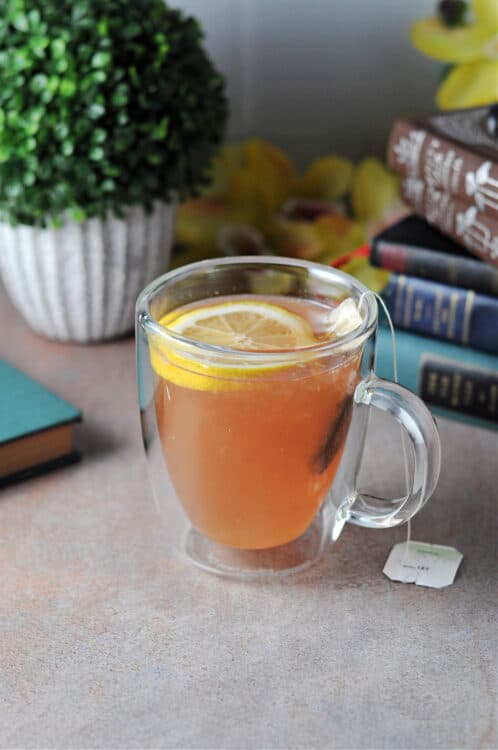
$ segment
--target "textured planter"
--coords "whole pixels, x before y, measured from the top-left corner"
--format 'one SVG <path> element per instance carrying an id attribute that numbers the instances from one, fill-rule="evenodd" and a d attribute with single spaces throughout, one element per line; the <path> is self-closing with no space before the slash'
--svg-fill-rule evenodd
<path id="1" fill-rule="evenodd" d="M 67 222 L 59 229 L 42 229 L 23 225 L 14 227 L 0 223 L 0 270 L 6 289 L 14 304 L 35 331 L 48 337 L 62 341 L 87 342 L 113 338 L 133 330 L 135 301 L 142 288 L 154 278 L 167 270 L 173 236 L 174 208 L 172 204 L 158 204 L 153 213 L 147 215 L 141 207 L 132 207 L 124 219 L 110 217 L 105 220 L 91 219 L 81 223 Z"/>

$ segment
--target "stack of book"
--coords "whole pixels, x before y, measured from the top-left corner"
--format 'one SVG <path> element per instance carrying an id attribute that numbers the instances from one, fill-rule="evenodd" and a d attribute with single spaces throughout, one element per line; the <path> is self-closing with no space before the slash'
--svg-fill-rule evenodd
<path id="1" fill-rule="evenodd" d="M 396 329 L 399 379 L 401 384 L 420 395 L 436 414 L 461 419 L 481 426 L 498 428 L 498 267 L 478 259 L 416 215 L 406 218 L 377 235 L 371 242 L 370 258 L 372 265 L 394 271 L 383 295 Z M 388 329 L 380 326 L 377 344 L 377 371 L 380 377 L 392 378 L 391 336 Z"/>
<path id="2" fill-rule="evenodd" d="M 398 363 L 400 382 L 421 396 L 436 413 L 498 429 L 498 159 L 496 111 L 494 107 L 464 110 L 435 116 L 424 121 L 400 120 L 394 124 L 389 141 L 387 158 L 389 166 L 401 175 L 401 193 L 415 213 L 382 232 L 371 242 L 370 257 L 372 265 L 394 271 L 383 295 L 397 332 Z M 391 340 L 386 328 L 379 330 L 377 369 L 380 376 L 392 377 Z"/>

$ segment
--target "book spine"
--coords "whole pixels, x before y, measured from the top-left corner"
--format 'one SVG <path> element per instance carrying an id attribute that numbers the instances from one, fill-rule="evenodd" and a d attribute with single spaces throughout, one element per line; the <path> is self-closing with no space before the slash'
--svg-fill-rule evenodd
<path id="1" fill-rule="evenodd" d="M 489 419 L 498 423 L 498 372 L 476 368 L 451 359 L 447 359 L 428 354 L 424 354 L 421 359 L 419 367 L 419 396 L 428 403 L 438 407 L 455 410 L 482 419 Z"/>
<path id="2" fill-rule="evenodd" d="M 421 397 L 434 413 L 473 424 L 498 430 L 498 358 L 469 349 L 465 349 L 443 342 L 439 342 L 414 334 L 399 330 L 396 333 L 399 382 Z M 386 328 L 380 326 L 377 333 L 377 375 L 388 379 L 392 378 L 392 358 L 390 334 Z"/>
<path id="3" fill-rule="evenodd" d="M 371 265 L 404 274 L 429 279 L 442 283 L 474 290 L 483 294 L 498 296 L 498 269 L 477 260 L 421 247 L 379 240 L 373 240 L 371 246 L 370 259 Z"/>
<path id="4" fill-rule="evenodd" d="M 498 355 L 498 299 L 480 294 L 459 287 L 449 286 L 418 278 L 394 274 L 383 294 L 394 324 L 401 328 L 444 339 L 493 353 Z"/>
<path id="5" fill-rule="evenodd" d="M 401 181 L 401 192 L 403 199 L 431 224 L 464 246 L 472 253 L 488 263 L 498 267 L 498 222 L 487 215 L 482 214 L 473 206 L 468 205 L 446 193 L 433 189 L 425 183 L 416 179 L 406 178 Z"/>
<path id="6" fill-rule="evenodd" d="M 423 181 L 433 189 L 453 196 L 474 207 L 483 214 L 498 218 L 498 162 L 491 160 L 485 160 L 480 156 L 446 138 L 431 133 L 426 129 L 406 120 L 399 120 L 394 125 L 388 142 L 387 155 L 388 164 L 393 170 L 406 177 Z"/>

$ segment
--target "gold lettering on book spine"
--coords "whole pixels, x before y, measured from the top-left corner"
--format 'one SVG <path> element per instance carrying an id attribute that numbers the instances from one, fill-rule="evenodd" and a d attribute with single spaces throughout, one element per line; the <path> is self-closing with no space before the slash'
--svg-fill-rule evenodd
<path id="1" fill-rule="evenodd" d="M 467 345 L 469 341 L 470 327 L 470 321 L 474 303 L 475 297 L 475 293 L 471 290 L 467 292 L 464 308 L 463 323 L 461 341 L 462 343 Z"/>
<path id="2" fill-rule="evenodd" d="M 413 322 L 420 322 L 423 316 L 424 302 L 422 297 L 417 297 L 414 304 L 413 315 Z"/>
<path id="3" fill-rule="evenodd" d="M 449 315 L 447 330 L 447 337 L 454 340 L 456 333 L 456 317 L 458 308 L 459 298 L 459 293 L 454 292 L 450 294 Z"/>
<path id="4" fill-rule="evenodd" d="M 463 392 L 463 402 L 464 406 L 468 408 L 471 407 L 474 401 L 474 383 L 470 379 L 465 379 L 464 383 Z"/>
<path id="5" fill-rule="evenodd" d="M 460 403 L 460 388 L 462 379 L 460 373 L 453 373 L 451 380 L 451 406 L 457 408 L 459 407 Z"/>
<path id="6" fill-rule="evenodd" d="M 437 395 L 438 391 L 438 373 L 429 371 L 427 386 L 427 392 L 429 396 L 433 396 Z"/>
<path id="7" fill-rule="evenodd" d="M 442 319 L 442 314 L 443 296 L 440 292 L 436 292 L 434 300 L 433 316 L 432 325 L 432 331 L 435 335 L 439 335 Z"/>

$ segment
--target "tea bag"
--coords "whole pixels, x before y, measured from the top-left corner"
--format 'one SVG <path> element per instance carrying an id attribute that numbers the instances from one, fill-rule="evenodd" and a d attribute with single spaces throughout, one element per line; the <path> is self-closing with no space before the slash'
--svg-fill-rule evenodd
<path id="1" fill-rule="evenodd" d="M 332 310 L 328 318 L 327 325 L 327 329 L 331 336 L 340 337 L 346 335 L 360 326 L 362 322 L 362 318 L 355 301 L 351 298 L 347 298 Z"/>

